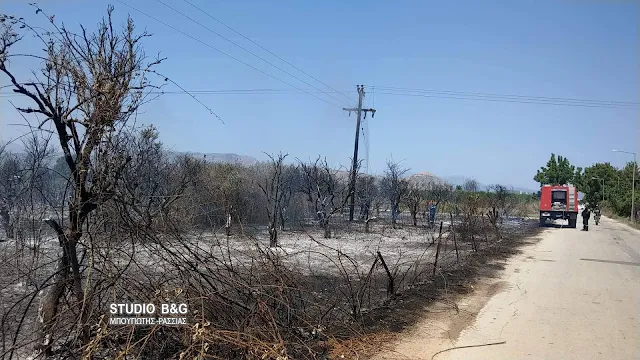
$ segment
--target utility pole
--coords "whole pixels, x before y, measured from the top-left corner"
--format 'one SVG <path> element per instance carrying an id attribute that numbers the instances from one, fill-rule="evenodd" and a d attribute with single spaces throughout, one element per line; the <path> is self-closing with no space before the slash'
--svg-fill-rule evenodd
<path id="1" fill-rule="evenodd" d="M 365 95 L 364 85 L 357 85 L 358 97 L 358 108 L 343 108 L 344 111 L 348 111 L 350 116 L 351 112 L 356 112 L 357 116 L 355 138 L 353 159 L 350 180 L 350 188 L 349 192 L 350 200 L 349 221 L 353 221 L 355 204 L 355 194 L 358 158 L 358 146 L 362 112 L 364 112 L 364 117 L 366 120 L 366 113 L 371 112 L 372 119 L 374 117 L 376 110 L 372 108 L 366 109 L 362 108 L 363 99 Z"/>

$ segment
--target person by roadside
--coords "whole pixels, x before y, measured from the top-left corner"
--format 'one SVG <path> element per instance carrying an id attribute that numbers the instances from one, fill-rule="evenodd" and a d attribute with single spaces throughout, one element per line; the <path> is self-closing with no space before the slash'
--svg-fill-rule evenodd
<path id="1" fill-rule="evenodd" d="M 585 207 L 581 214 L 583 218 L 583 227 L 582 231 L 588 231 L 588 223 L 591 213 L 588 204 L 585 204 Z"/>
<path id="2" fill-rule="evenodd" d="M 594 219 L 597 225 L 600 220 L 601 216 L 601 211 L 598 205 L 596 204 L 593 211 L 594 215 Z"/>

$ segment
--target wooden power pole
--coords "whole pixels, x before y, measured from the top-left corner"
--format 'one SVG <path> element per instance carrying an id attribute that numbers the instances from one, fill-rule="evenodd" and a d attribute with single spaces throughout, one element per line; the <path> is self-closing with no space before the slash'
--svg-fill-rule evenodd
<path id="1" fill-rule="evenodd" d="M 349 221 L 353 221 L 355 205 L 355 194 L 358 158 L 358 152 L 359 136 L 361 124 L 362 112 L 364 112 L 364 117 L 366 120 L 366 114 L 370 111 L 373 119 L 376 110 L 372 108 L 366 109 L 362 108 L 363 99 L 365 95 L 364 85 L 357 85 L 358 96 L 358 108 L 343 108 L 344 111 L 348 111 L 350 116 L 351 112 L 356 112 L 357 116 L 353 159 L 351 172 L 350 176 L 349 193 L 350 200 Z"/>

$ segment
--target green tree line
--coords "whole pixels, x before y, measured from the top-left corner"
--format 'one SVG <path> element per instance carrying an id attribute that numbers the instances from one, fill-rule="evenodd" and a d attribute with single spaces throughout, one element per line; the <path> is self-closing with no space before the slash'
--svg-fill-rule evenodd
<path id="1" fill-rule="evenodd" d="M 596 163 L 586 168 L 576 167 L 566 158 L 552 153 L 550 158 L 546 165 L 538 170 L 534 178 L 541 186 L 547 184 L 555 185 L 568 183 L 575 184 L 580 192 L 584 193 L 584 201 L 592 205 L 598 205 L 620 216 L 630 216 L 632 204 L 632 189 L 634 165 L 634 161 L 628 162 L 623 168 L 617 168 L 609 163 Z M 635 202 L 636 220 L 640 215 L 640 202 L 636 193 Z M 635 179 L 637 188 L 640 182 L 640 173 L 636 167 Z"/>

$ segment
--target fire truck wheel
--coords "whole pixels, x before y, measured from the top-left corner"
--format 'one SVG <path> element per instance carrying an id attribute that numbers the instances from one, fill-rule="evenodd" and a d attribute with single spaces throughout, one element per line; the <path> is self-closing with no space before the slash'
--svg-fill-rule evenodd
<path id="1" fill-rule="evenodd" d="M 540 225 L 538 226 L 543 227 L 547 226 L 546 225 L 546 218 L 544 217 L 540 217 Z"/>
<path id="2" fill-rule="evenodd" d="M 577 226 L 577 219 L 569 219 L 569 224 L 568 224 L 570 228 L 576 228 Z"/>

